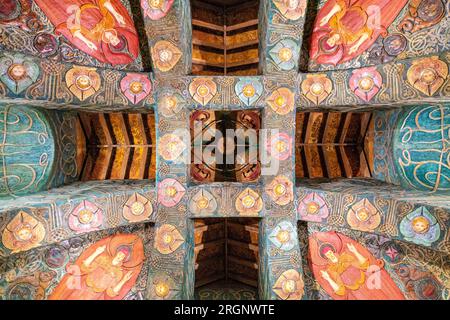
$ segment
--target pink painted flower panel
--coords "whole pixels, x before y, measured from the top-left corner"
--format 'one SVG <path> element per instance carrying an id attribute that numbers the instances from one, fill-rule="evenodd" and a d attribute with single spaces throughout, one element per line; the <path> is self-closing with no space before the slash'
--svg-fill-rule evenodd
<path id="1" fill-rule="evenodd" d="M 381 74 L 377 71 L 376 67 L 369 67 L 355 70 L 352 75 L 349 81 L 350 88 L 358 97 L 367 102 L 368 102 L 380 91 L 382 84 L 383 80 Z"/>
<path id="2" fill-rule="evenodd" d="M 158 188 L 158 202 L 167 207 L 173 207 L 179 203 L 184 195 L 186 191 L 184 187 L 176 180 L 172 178 L 167 178 L 160 182 Z"/>
<path id="3" fill-rule="evenodd" d="M 130 73 L 121 80 L 120 85 L 121 90 L 131 103 L 137 104 L 147 97 L 150 94 L 152 87 L 151 83 L 147 76 L 140 74 Z"/>
<path id="4" fill-rule="evenodd" d="M 303 220 L 313 222 L 321 222 L 329 216 L 329 209 L 325 201 L 319 194 L 315 193 L 309 193 L 300 203 L 297 209 L 298 214 L 300 219 Z"/>

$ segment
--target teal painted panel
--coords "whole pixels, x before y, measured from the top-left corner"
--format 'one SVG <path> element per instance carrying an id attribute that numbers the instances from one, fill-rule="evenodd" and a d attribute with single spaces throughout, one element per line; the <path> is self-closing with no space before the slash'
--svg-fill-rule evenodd
<path id="1" fill-rule="evenodd" d="M 38 109 L 21 106 L 0 106 L 1 139 L 0 146 L 0 197 L 11 195 L 21 195 L 42 190 L 44 190 L 51 179 L 53 166 L 55 161 L 55 136 L 46 114 Z"/>
<path id="2" fill-rule="evenodd" d="M 399 119 L 396 130 L 393 137 L 393 146 L 394 162 L 398 177 L 402 186 L 408 189 L 414 189 L 427 191 L 444 192 L 450 192 L 450 105 L 428 105 L 421 107 L 414 107 L 403 112 Z"/>

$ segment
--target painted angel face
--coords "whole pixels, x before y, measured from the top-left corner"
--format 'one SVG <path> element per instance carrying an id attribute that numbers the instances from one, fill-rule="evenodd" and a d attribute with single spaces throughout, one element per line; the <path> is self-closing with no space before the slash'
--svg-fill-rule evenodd
<path id="1" fill-rule="evenodd" d="M 101 79 L 95 68 L 76 66 L 71 69 L 67 71 L 65 76 L 66 84 L 70 91 L 81 101 L 85 100 L 94 94 L 100 89 L 101 85 Z"/>
<path id="2" fill-rule="evenodd" d="M 367 199 L 362 199 L 362 200 L 353 205 L 349 210 L 347 214 L 347 221 L 349 225 L 353 228 L 357 230 L 366 231 L 372 231 L 376 229 L 381 223 L 381 214 L 371 202 Z"/>
<path id="3" fill-rule="evenodd" d="M 266 192 L 275 203 L 281 206 L 287 205 L 294 199 L 293 194 L 293 184 L 290 179 L 281 175 L 274 178 L 270 184 L 266 186 Z"/>
<path id="4" fill-rule="evenodd" d="M 117 252 L 112 261 L 112 265 L 116 266 L 121 265 L 123 261 L 124 261 L 127 256 L 124 252 L 120 251 L 118 252 Z"/>
<path id="5" fill-rule="evenodd" d="M 235 202 L 235 206 L 237 211 L 242 215 L 257 215 L 261 211 L 263 207 L 263 203 L 261 198 L 259 194 L 255 191 L 249 188 L 247 188 L 239 194 Z"/>
<path id="6" fill-rule="evenodd" d="M 330 261 L 333 263 L 337 263 L 338 261 L 338 259 L 334 252 L 332 250 L 328 250 L 325 254 L 325 255 L 328 259 Z"/>
<path id="7" fill-rule="evenodd" d="M 436 56 L 434 57 L 430 57 L 413 61 L 412 65 L 409 69 L 407 73 L 407 78 L 409 83 L 415 88 L 421 92 L 429 96 L 433 96 L 443 85 L 449 73 L 448 67 L 446 63 L 442 61 Z"/>
<path id="8" fill-rule="evenodd" d="M 184 187 L 176 180 L 171 178 L 167 178 L 160 182 L 158 188 L 158 201 L 163 205 L 167 207 L 173 207 L 179 203 L 183 197 L 186 191 Z"/>
<path id="9" fill-rule="evenodd" d="M 295 101 L 295 94 L 289 89 L 284 87 L 276 89 L 267 100 L 267 102 L 271 108 L 274 112 L 280 115 L 286 115 L 294 109 Z"/>
<path id="10" fill-rule="evenodd" d="M 70 229 L 71 229 L 77 233 L 83 233 L 92 231 L 97 230 L 102 225 L 103 219 L 103 212 L 95 203 L 85 200 L 83 200 L 71 213 L 68 220 Z"/>
<path id="11" fill-rule="evenodd" d="M 430 213 L 428 209 L 424 207 L 420 207 L 407 215 L 402 220 L 400 224 L 400 231 L 403 237 L 407 240 L 421 245 L 430 246 L 436 241 L 440 238 L 440 227 L 438 222 L 436 218 Z"/>
<path id="12" fill-rule="evenodd" d="M 15 94 L 19 94 L 25 90 L 38 79 L 40 72 L 39 65 L 31 58 L 18 53 L 14 54 L 6 53 L 6 51 L 0 59 L 0 81 L 4 83 L 7 86 L 9 90 Z"/>
<path id="13" fill-rule="evenodd" d="M 129 101 L 134 104 L 137 104 L 147 97 L 151 91 L 151 83 L 147 76 L 140 74 L 130 73 L 123 78 L 120 83 L 120 87 L 122 91 Z"/>
<path id="14" fill-rule="evenodd" d="M 307 221 L 316 222 L 321 222 L 329 217 L 330 211 L 328 206 L 322 196 L 316 193 L 309 193 L 299 204 L 297 211 L 299 215 L 299 219 Z"/>

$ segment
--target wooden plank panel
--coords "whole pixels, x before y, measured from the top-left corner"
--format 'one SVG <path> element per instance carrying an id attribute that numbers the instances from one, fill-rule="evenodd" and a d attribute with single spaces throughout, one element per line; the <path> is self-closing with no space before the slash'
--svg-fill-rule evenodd
<path id="1" fill-rule="evenodd" d="M 224 31 L 224 27 L 222 26 L 210 23 L 196 19 L 192 19 L 192 25 L 195 26 L 201 27 L 217 31 L 221 31 L 222 32 Z"/>
<path id="2" fill-rule="evenodd" d="M 97 114 L 92 117 L 92 125 L 98 140 L 100 147 L 98 151 L 98 156 L 95 158 L 95 162 L 89 178 L 91 180 L 104 180 L 107 178 L 108 168 L 109 168 L 113 150 L 110 146 L 113 144 L 113 140 L 107 124 L 106 118 L 104 114 Z"/>
<path id="3" fill-rule="evenodd" d="M 77 172 L 77 176 L 81 176 L 83 168 L 87 155 L 87 149 L 86 145 L 87 143 L 83 128 L 79 117 L 77 117 L 75 125 L 76 135 L 76 156 Z"/>
<path id="4" fill-rule="evenodd" d="M 333 144 L 338 140 L 337 138 L 339 127 L 339 126 L 341 119 L 341 113 L 335 112 L 332 112 L 328 113 L 326 122 L 323 135 L 322 142 L 324 144 Z"/>
<path id="5" fill-rule="evenodd" d="M 121 113 L 110 113 L 109 116 L 110 122 L 116 142 L 119 147 L 117 147 L 113 161 L 112 169 L 110 178 L 120 180 L 125 178 L 128 161 L 130 154 L 130 139 L 128 136 L 127 130 L 124 119 L 124 115 Z"/>
<path id="6" fill-rule="evenodd" d="M 336 148 L 336 146 L 332 145 L 324 145 L 322 148 L 323 153 L 326 166 L 326 169 L 328 178 L 335 178 L 342 177 L 342 173 Z"/>
<path id="7" fill-rule="evenodd" d="M 374 138 L 375 132 L 374 121 L 374 117 L 372 117 L 370 122 L 365 136 L 364 145 L 364 149 L 368 164 L 371 175 L 372 175 L 374 168 Z"/>
<path id="8" fill-rule="evenodd" d="M 148 153 L 147 140 L 145 129 L 143 122 L 142 115 L 140 114 L 128 114 L 128 119 L 134 144 L 134 150 L 129 176 L 130 179 L 144 179 L 145 173 L 145 167 Z"/>
<path id="9" fill-rule="evenodd" d="M 351 123 L 352 113 L 350 112 L 345 115 L 345 120 L 342 129 L 340 133 L 340 137 L 339 142 L 341 144 L 345 144 L 348 130 Z"/>
<path id="10" fill-rule="evenodd" d="M 102 146 L 110 146 L 113 144 L 113 140 L 110 133 L 105 115 L 103 114 L 96 114 L 92 119 L 91 123 L 95 131 L 95 133 L 98 139 L 98 144 Z"/>
<path id="11" fill-rule="evenodd" d="M 308 171 L 308 177 L 311 178 L 320 178 L 324 177 L 324 172 L 321 163 L 319 148 L 317 145 L 305 145 L 304 149 L 305 153 L 305 155 Z"/>
<path id="12" fill-rule="evenodd" d="M 156 169 L 156 138 L 155 121 L 155 117 L 153 113 L 151 113 L 147 115 L 147 120 L 148 126 L 150 133 L 151 141 L 147 142 L 149 143 L 149 151 L 151 152 L 150 157 L 150 161 L 148 171 L 147 179 L 155 179 Z"/>
<path id="13" fill-rule="evenodd" d="M 295 164 L 296 162 L 295 169 L 295 173 L 297 178 L 302 178 L 306 176 L 305 169 L 303 165 L 303 146 L 299 146 L 295 148 Z"/>
<path id="14" fill-rule="evenodd" d="M 341 145 L 338 150 L 342 160 L 342 163 L 344 170 L 345 177 L 350 178 L 354 177 L 353 176 L 353 173 L 351 165 L 346 153 L 343 145 Z"/>
<path id="15" fill-rule="evenodd" d="M 89 176 L 89 180 L 104 180 L 107 178 L 107 174 L 112 155 L 113 149 L 112 147 L 101 147 L 98 151 L 98 155 L 96 159 L 92 170 Z"/>
<path id="16" fill-rule="evenodd" d="M 309 117 L 306 132 L 305 139 L 305 143 L 310 144 L 316 144 L 320 142 L 320 136 L 321 132 L 322 122 L 324 119 L 324 113 L 314 112 L 312 112 Z"/>

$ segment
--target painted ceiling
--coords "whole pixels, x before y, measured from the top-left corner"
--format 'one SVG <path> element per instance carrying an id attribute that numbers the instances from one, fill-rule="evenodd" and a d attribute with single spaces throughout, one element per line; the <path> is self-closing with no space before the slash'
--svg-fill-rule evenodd
<path id="1" fill-rule="evenodd" d="M 133 0 L 2 0 L 0 16 L 0 299 L 92 299 L 96 300 L 161 299 L 276 299 L 289 300 L 344 299 L 449 300 L 450 294 L 450 102 L 449 52 L 450 2 L 442 0 L 287 0 L 243 1 Z M 202 154 L 212 146 L 216 159 L 244 160 L 232 165 L 196 159 L 196 142 L 200 141 Z M 227 130 L 255 130 L 259 138 L 240 142 L 226 136 Z M 263 152 L 250 157 L 252 147 Z"/>

